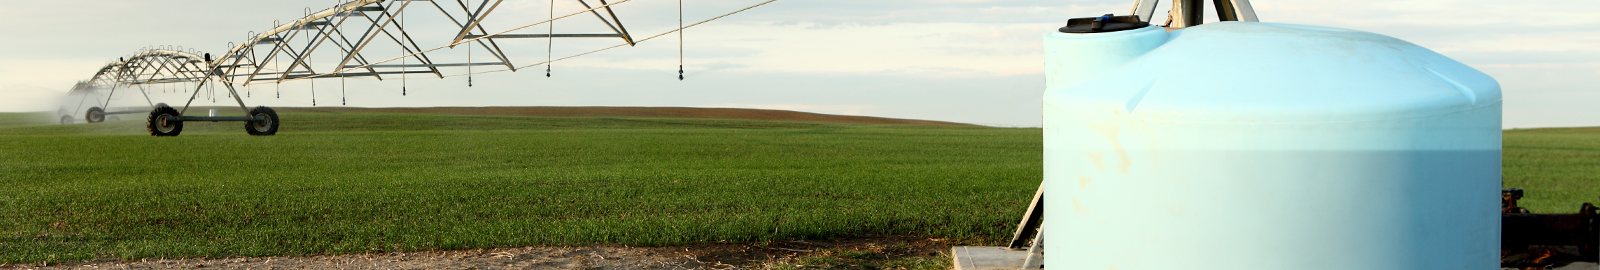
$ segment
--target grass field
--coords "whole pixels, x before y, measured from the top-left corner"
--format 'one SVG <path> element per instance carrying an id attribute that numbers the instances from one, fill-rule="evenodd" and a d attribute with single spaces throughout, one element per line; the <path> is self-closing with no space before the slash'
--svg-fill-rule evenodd
<path id="1" fill-rule="evenodd" d="M 1040 130 L 941 125 L 890 125 L 714 119 L 500 116 L 493 115 L 287 112 L 282 132 L 273 137 L 245 137 L 240 123 L 189 123 L 182 137 L 145 137 L 140 119 L 91 125 L 23 126 L 25 114 L 0 114 L 0 262 L 73 261 L 100 258 L 293 255 L 568 244 L 674 245 L 722 241 L 755 242 L 784 239 L 903 235 L 960 239 L 994 245 L 1006 237 L 1040 179 Z M 1524 205 L 1536 212 L 1574 212 L 1582 202 L 1600 202 L 1600 128 L 1514 130 L 1505 132 L 1504 186 L 1528 190 Z"/>
<path id="2" fill-rule="evenodd" d="M 1600 204 L 1600 127 L 1560 128 L 1509 130 L 1504 133 L 1503 150 L 1503 186 L 1507 188 L 1520 188 L 1525 190 L 1527 196 L 1518 203 L 1536 213 L 1573 213 L 1578 211 L 1583 202 Z"/>
<path id="3" fill-rule="evenodd" d="M 244 136 L 241 123 L 188 123 L 182 136 L 173 138 L 141 136 L 143 121 L 0 128 L 0 262 L 72 261 L 103 258 L 262 256 L 599 243 L 652 246 L 727 241 L 745 242 L 872 235 L 913 235 L 995 243 L 1006 236 L 1041 178 L 1039 130 L 964 126 L 840 124 L 722 119 L 566 118 L 461 115 L 285 113 L 282 133 L 268 137 Z"/>

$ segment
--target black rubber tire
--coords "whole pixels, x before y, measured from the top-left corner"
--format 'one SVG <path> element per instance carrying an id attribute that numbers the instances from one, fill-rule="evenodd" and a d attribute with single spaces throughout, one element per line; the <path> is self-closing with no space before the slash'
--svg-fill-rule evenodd
<path id="1" fill-rule="evenodd" d="M 73 124 L 75 121 L 72 116 L 68 115 L 63 115 L 60 121 L 61 125 L 66 125 Z"/>
<path id="2" fill-rule="evenodd" d="M 249 111 L 249 116 L 254 117 L 263 116 L 267 119 L 260 121 L 245 121 L 245 129 L 249 135 L 264 136 L 270 136 L 275 134 L 278 130 L 280 121 L 274 110 L 265 106 L 259 106 Z"/>
<path id="3" fill-rule="evenodd" d="M 85 115 L 85 120 L 89 123 L 96 123 L 105 121 L 105 114 L 103 109 L 98 107 L 92 107 L 88 109 Z"/>
<path id="4" fill-rule="evenodd" d="M 152 110 L 147 120 L 147 129 L 152 136 L 177 136 L 181 133 L 183 126 L 183 122 L 177 118 L 181 116 L 177 110 L 164 104 L 158 104 L 156 108 Z"/>

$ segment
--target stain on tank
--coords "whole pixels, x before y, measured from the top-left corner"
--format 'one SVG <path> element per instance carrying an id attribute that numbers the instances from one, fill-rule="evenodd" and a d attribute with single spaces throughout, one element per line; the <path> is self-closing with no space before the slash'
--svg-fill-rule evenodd
<path id="1" fill-rule="evenodd" d="M 1076 197 L 1072 197 L 1071 200 L 1073 207 L 1074 213 L 1077 214 L 1081 215 L 1082 211 L 1081 207 L 1079 203 L 1076 199 Z"/>
<path id="2" fill-rule="evenodd" d="M 1116 151 L 1120 159 L 1119 170 L 1122 174 L 1128 174 L 1131 165 L 1131 161 L 1124 148 L 1120 143 L 1119 136 L 1121 127 L 1120 123 L 1112 122 L 1107 123 L 1091 124 L 1092 127 L 1106 137 Z"/>
<path id="3" fill-rule="evenodd" d="M 1087 152 L 1087 154 L 1094 165 L 1099 171 L 1105 171 L 1106 169 L 1101 158 L 1101 153 L 1095 152 Z"/>

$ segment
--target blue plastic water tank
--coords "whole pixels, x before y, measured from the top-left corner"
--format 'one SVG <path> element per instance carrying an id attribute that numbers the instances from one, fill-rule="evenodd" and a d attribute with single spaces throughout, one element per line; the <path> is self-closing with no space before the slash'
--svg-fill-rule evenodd
<path id="1" fill-rule="evenodd" d="M 1498 209 L 1501 169 L 1501 95 L 1498 83 L 1486 74 L 1420 46 L 1378 34 L 1326 27 L 1252 22 L 1216 22 L 1169 32 L 1157 27 L 1106 33 L 1051 33 L 1045 36 L 1047 84 L 1044 100 L 1046 266 L 1061 269 L 1498 269 L 1500 225 Z"/>

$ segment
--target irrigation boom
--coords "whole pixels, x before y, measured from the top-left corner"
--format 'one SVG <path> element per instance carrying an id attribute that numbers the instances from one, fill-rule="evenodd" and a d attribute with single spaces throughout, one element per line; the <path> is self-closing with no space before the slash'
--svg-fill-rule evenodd
<path id="1" fill-rule="evenodd" d="M 686 26 L 680 21 L 677 28 L 639 40 L 629 32 L 614 10 L 614 6 L 635 0 L 574 0 L 584 8 L 568 13 L 556 14 L 554 0 L 550 0 L 550 14 L 548 18 L 490 17 L 506 0 L 485 0 L 474 5 L 470 0 L 354 0 L 312 13 L 308 7 L 303 18 L 276 24 L 265 32 L 250 33 L 243 42 L 229 45 L 228 51 L 217 55 L 175 47 L 148 48 L 106 64 L 90 79 L 80 82 L 68 94 L 80 96 L 79 108 L 71 111 L 84 111 L 83 119 L 91 123 L 104 121 L 107 114 L 128 114 L 146 112 L 136 110 L 106 111 L 118 89 L 139 91 L 150 107 L 147 128 L 153 136 L 177 136 L 184 121 L 244 121 L 251 135 L 273 135 L 279 122 L 271 108 L 263 107 L 250 108 L 240 97 L 236 87 L 267 83 L 276 84 L 299 80 L 360 77 L 382 80 L 414 74 L 438 78 L 467 75 L 470 87 L 472 74 L 509 71 L 545 65 L 548 77 L 550 63 L 619 47 L 630 46 L 776 1 L 769 0 Z M 521 66 L 515 64 L 496 40 L 513 39 L 552 39 L 556 38 L 617 38 L 620 42 L 616 45 L 559 58 L 548 50 L 545 61 Z M 207 87 L 222 91 L 246 113 L 245 117 L 183 116 Z M 149 84 L 192 84 L 193 92 L 180 110 L 150 99 Z M 603 33 L 556 33 L 555 20 L 592 15 L 611 31 Z M 465 44 L 467 51 L 464 61 L 447 62 L 437 51 L 456 48 Z M 333 66 L 314 66 L 311 57 L 320 51 L 337 55 Z M 414 15 L 432 15 L 424 26 L 407 24 L 406 18 Z M 471 56 L 474 50 L 487 53 L 489 61 L 474 62 Z M 500 20 L 493 22 L 516 27 L 490 28 L 485 22 L 492 18 Z M 545 25 L 545 33 L 515 33 L 538 29 L 529 27 Z M 440 68 L 465 68 L 465 73 L 448 73 Z M 72 116 L 62 113 L 63 124 L 74 121 Z M 486 67 L 492 70 L 474 71 L 472 67 Z M 444 42 L 424 47 L 426 41 Z M 418 27 L 448 31 L 417 30 Z M 86 103 L 97 106 L 81 110 Z M 412 14 L 419 8 L 426 14 Z M 375 47 L 391 50 L 374 52 Z"/>

